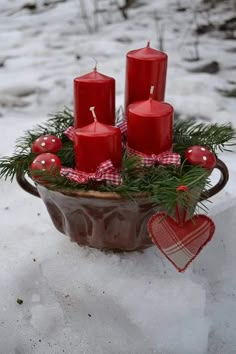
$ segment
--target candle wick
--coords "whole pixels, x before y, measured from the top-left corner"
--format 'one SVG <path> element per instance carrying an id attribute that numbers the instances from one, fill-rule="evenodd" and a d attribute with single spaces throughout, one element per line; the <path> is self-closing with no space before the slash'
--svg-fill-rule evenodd
<path id="1" fill-rule="evenodd" d="M 148 40 L 147 44 L 147 48 L 151 47 L 150 46 L 150 40 Z"/>
<path id="2" fill-rule="evenodd" d="M 93 60 L 95 61 L 95 65 L 93 69 L 95 71 L 97 71 L 97 61 L 94 57 Z"/>
<path id="3" fill-rule="evenodd" d="M 154 99 L 153 98 L 153 97 L 155 86 L 152 85 L 150 88 L 149 99 L 150 100 Z"/>
<path id="4" fill-rule="evenodd" d="M 97 118 L 95 112 L 95 107 L 93 106 L 94 107 L 90 107 L 89 109 L 91 112 L 95 122 L 97 122 Z"/>

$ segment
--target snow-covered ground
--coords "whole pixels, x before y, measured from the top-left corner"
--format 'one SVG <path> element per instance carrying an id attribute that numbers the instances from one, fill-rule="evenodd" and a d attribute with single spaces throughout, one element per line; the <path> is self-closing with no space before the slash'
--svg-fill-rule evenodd
<path id="1" fill-rule="evenodd" d="M 83 354 L 236 354 L 236 280 L 235 276 L 236 262 L 236 217 L 236 167 L 234 154 L 224 153 L 219 156 L 229 165 L 230 180 L 225 190 L 213 198 L 209 213 L 216 223 L 217 230 L 214 238 L 184 274 L 178 274 L 154 246 L 142 253 L 116 254 L 105 254 L 97 250 L 79 247 L 55 230 L 41 200 L 26 194 L 16 183 L 0 181 L 0 344 L 0 354 Z M 49 6 L 43 5 L 44 1 L 37 1 L 37 11 L 22 9 L 25 0 L 0 0 L 0 131 L 2 135 L 0 142 L 0 156 L 11 154 L 17 137 L 21 136 L 23 131 L 46 119 L 47 114 L 61 109 L 66 105 L 72 107 L 73 90 L 73 78 L 92 70 L 96 58 L 99 71 L 116 79 L 117 93 L 117 107 L 123 103 L 125 60 L 126 51 L 146 46 L 148 38 L 158 50 L 158 39 L 157 26 L 164 28 L 164 50 L 169 54 L 169 61 L 166 100 L 173 104 L 178 113 L 199 117 L 205 121 L 220 122 L 234 121 L 236 107 L 235 98 L 226 98 L 218 91 L 235 87 L 236 76 L 235 57 L 236 47 L 235 40 L 224 40 L 222 33 L 217 32 L 200 36 L 200 62 L 185 61 L 192 56 L 194 39 L 192 32 L 196 23 L 193 18 L 192 1 L 181 1 L 181 6 L 188 9 L 184 12 L 175 10 L 179 1 L 143 0 L 142 6 L 129 11 L 130 19 L 124 22 L 121 15 L 112 13 L 113 23 L 88 36 L 86 24 L 81 18 L 79 1 L 48 1 Z M 219 61 L 220 69 L 218 74 L 194 73 L 190 70 L 210 61 Z M 211 21 L 220 22 L 233 14 L 231 9 L 223 15 L 220 6 L 210 12 Z M 197 16 L 197 23 L 206 23 L 205 13 Z M 23 304 L 16 303 L 18 298 L 23 299 Z M 229 7 L 230 3 L 226 1 L 222 6 Z M 217 172 L 213 177 L 214 182 L 218 177 Z M 194 0 L 194 7 L 200 2 Z M 158 26 L 155 19 L 158 15 Z"/>

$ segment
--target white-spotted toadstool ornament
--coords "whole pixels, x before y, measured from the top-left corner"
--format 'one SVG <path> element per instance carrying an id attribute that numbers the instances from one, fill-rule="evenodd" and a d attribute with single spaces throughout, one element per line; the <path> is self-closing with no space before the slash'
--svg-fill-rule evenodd
<path id="1" fill-rule="evenodd" d="M 207 169 L 211 170 L 215 167 L 216 163 L 216 158 L 214 154 L 210 150 L 205 147 L 195 145 L 197 146 L 192 146 L 187 149 L 185 153 L 185 157 L 189 163 L 193 164 L 194 165 L 199 165 Z"/>
<path id="2" fill-rule="evenodd" d="M 61 148 L 62 147 L 62 143 L 60 139 L 56 136 L 52 135 L 43 135 L 41 136 L 33 142 L 32 147 L 32 152 L 36 154 L 39 154 L 47 152 L 54 153 L 58 152 Z"/>
<path id="3" fill-rule="evenodd" d="M 54 154 L 48 153 L 44 153 L 39 155 L 33 160 L 33 161 L 30 166 L 30 171 L 33 179 L 35 179 L 43 181 L 43 177 L 38 174 L 37 175 L 37 171 L 41 171 L 46 172 L 49 174 L 54 175 L 61 170 L 61 162 L 59 158 L 59 157 Z"/>

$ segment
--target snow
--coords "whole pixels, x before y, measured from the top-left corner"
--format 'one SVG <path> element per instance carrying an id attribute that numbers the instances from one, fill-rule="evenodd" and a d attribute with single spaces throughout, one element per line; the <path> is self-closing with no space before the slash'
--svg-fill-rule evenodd
<path id="1" fill-rule="evenodd" d="M 0 181 L 0 224 L 0 282 L 1 286 L 0 299 L 0 354 L 56 354 L 60 353 L 113 354 L 234 354 L 236 346 L 236 284 L 234 271 L 236 267 L 235 249 L 236 209 L 236 170 L 234 154 L 224 153 L 219 155 L 229 167 L 230 181 L 223 191 L 215 196 L 209 206 L 209 214 L 216 224 L 217 230 L 212 242 L 206 247 L 184 274 L 179 274 L 155 247 L 139 252 L 115 254 L 78 246 L 55 230 L 41 200 L 27 194 L 15 183 Z M 194 39 L 192 33 L 194 25 L 191 7 L 196 6 L 201 2 L 181 1 L 181 5 L 189 7 L 186 12 L 176 12 L 176 1 L 142 1 L 143 6 L 129 10 L 130 19 L 125 22 L 119 14 L 112 14 L 113 23 L 108 26 L 101 26 L 99 31 L 89 35 L 80 14 L 79 2 L 74 0 L 63 2 L 50 1 L 50 6 L 43 6 L 43 1 L 32 2 L 39 6 L 35 13 L 21 7 L 27 2 L 20 0 L 2 1 L 0 3 L 1 14 L 0 29 L 1 52 L 0 57 L 0 131 L 5 134 L 0 141 L 0 156 L 11 154 L 17 137 L 21 136 L 23 131 L 45 120 L 48 114 L 72 105 L 73 91 L 72 78 L 90 72 L 96 58 L 100 72 L 116 78 L 117 96 L 117 107 L 123 104 L 125 63 L 125 55 L 127 51 L 145 46 L 149 38 L 153 47 L 158 47 L 158 35 L 153 17 L 158 15 L 164 28 L 164 50 L 169 54 L 169 61 L 166 100 L 172 104 L 179 113 L 198 117 L 202 120 L 223 123 L 230 121 L 235 125 L 235 99 L 222 96 L 218 90 L 235 87 L 235 54 L 229 50 L 236 46 L 233 40 L 224 40 L 217 34 L 200 36 L 200 48 L 201 64 L 213 60 L 219 60 L 221 70 L 216 75 L 192 73 L 188 70 L 200 64 L 183 60 L 192 56 Z M 211 14 L 212 20 L 223 21 L 221 7 L 216 7 Z M 212 178 L 214 183 L 220 176 L 215 172 Z M 16 303 L 18 298 L 23 300 L 23 304 Z M 199 23 L 205 18 L 198 16 Z"/>

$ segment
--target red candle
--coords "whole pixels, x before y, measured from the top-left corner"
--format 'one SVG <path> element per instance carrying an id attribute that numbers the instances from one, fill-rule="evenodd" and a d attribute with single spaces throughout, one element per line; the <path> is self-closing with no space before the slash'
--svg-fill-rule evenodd
<path id="1" fill-rule="evenodd" d="M 97 73 L 96 66 L 93 71 L 85 75 L 78 77 L 74 79 L 74 112 L 75 118 L 74 125 L 75 129 L 80 128 L 89 124 L 93 122 L 92 114 L 89 111 L 89 107 L 96 106 L 96 112 L 100 122 L 106 124 L 111 125 L 115 125 L 115 80 L 98 72 Z"/>
<path id="2" fill-rule="evenodd" d="M 158 155 L 160 153 L 172 149 L 173 120 L 173 108 L 170 104 L 153 100 L 153 94 L 152 94 L 154 87 L 151 87 L 150 96 L 148 100 L 134 103 L 129 106 L 127 112 L 127 136 L 128 146 L 133 149 L 148 155 L 154 154 Z"/>
<path id="3" fill-rule="evenodd" d="M 74 138 L 75 160 L 76 169 L 84 172 L 91 173 L 95 172 L 98 166 L 103 162 L 109 159 L 111 160 L 115 168 L 120 169 L 121 167 L 122 154 L 121 139 L 121 133 L 119 128 L 111 126 L 101 123 L 97 121 L 96 116 L 94 112 L 94 107 L 90 107 L 93 115 L 93 123 L 90 124 L 82 128 L 75 130 Z"/>
<path id="4" fill-rule="evenodd" d="M 131 51 L 127 53 L 126 68 L 125 102 L 125 110 L 128 105 L 134 102 L 144 100 L 148 98 L 149 94 L 150 86 L 152 85 L 156 87 L 156 91 L 153 98 L 159 101 L 164 101 L 166 80 L 167 64 L 167 55 L 164 53 L 151 48 L 148 41 L 147 47 L 140 49 Z"/>

